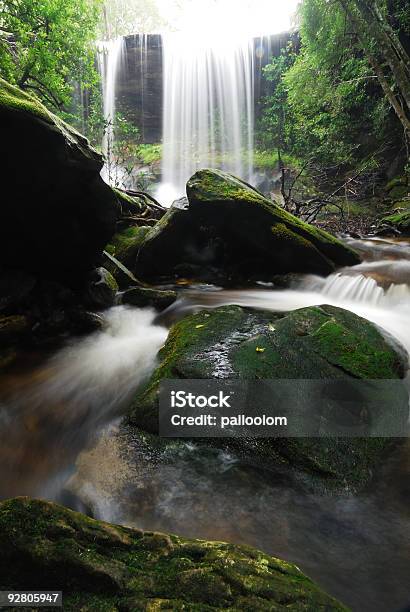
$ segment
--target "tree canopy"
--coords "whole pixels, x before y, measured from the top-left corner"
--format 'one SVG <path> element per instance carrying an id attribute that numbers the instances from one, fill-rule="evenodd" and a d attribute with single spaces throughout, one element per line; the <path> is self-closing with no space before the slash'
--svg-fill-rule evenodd
<path id="1" fill-rule="evenodd" d="M 54 110 L 62 111 L 71 104 L 74 81 L 81 81 L 84 86 L 89 86 L 95 83 L 97 76 L 94 68 L 95 54 L 93 44 L 101 9 L 101 0 L 38 0 L 31 2 L 24 0 L 0 0 L 0 73 L 6 80 L 38 95 L 43 102 Z"/>
<path id="2" fill-rule="evenodd" d="M 407 90 L 410 84 L 409 57 L 402 42 L 409 32 L 409 12 L 405 0 L 396 0 L 388 4 L 382 0 L 371 1 L 361 0 L 304 0 L 300 8 L 300 53 L 285 51 L 265 69 L 265 74 L 274 84 L 272 94 L 267 101 L 264 114 L 265 127 L 271 121 L 271 143 L 301 157 L 311 156 L 323 164 L 353 164 L 373 153 L 401 140 L 407 141 L 410 113 Z M 278 134 L 278 117 L 282 117 L 282 126 Z"/>

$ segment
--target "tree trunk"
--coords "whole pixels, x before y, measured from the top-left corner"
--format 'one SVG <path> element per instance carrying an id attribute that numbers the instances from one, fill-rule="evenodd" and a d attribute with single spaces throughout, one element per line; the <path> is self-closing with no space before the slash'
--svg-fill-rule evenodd
<path id="1" fill-rule="evenodd" d="M 408 72 L 408 68 L 410 60 L 400 41 L 393 31 L 377 5 L 377 0 L 353 0 L 352 4 L 356 7 L 362 21 L 370 38 L 376 42 L 380 53 L 390 68 L 395 81 L 398 87 L 409 112 L 410 112 L 410 76 Z"/>
<path id="2" fill-rule="evenodd" d="M 406 139 L 410 137 L 410 77 L 408 71 L 410 64 L 410 59 L 390 25 L 384 17 L 381 10 L 377 5 L 377 0 L 339 0 L 340 4 L 350 18 L 364 52 L 370 64 L 376 73 L 379 83 L 402 125 L 404 130 Z M 384 66 L 388 66 L 393 82 L 397 89 L 397 94 L 390 85 L 388 75 L 385 75 Z"/>

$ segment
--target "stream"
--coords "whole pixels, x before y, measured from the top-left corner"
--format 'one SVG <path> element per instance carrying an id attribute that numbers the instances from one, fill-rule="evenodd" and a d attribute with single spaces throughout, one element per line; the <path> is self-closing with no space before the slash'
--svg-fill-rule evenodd
<path id="1" fill-rule="evenodd" d="M 389 457 L 369 487 L 358 495 L 324 497 L 299 490 L 286 476 L 245 465 L 228 452 L 202 447 L 189 442 L 153 446 L 148 436 L 141 436 L 120 423 L 134 392 L 154 369 L 158 350 L 165 341 L 170 323 L 197 309 L 232 304 L 284 311 L 324 303 L 343 307 L 376 323 L 410 350 L 410 242 L 371 238 L 363 240 L 345 239 L 363 255 L 363 264 L 337 272 L 325 279 L 314 276 L 301 277 L 288 289 L 276 289 L 267 282 L 250 289 L 226 290 L 204 284 L 182 288 L 179 300 L 159 317 L 153 311 L 117 306 L 105 313 L 105 328 L 85 338 L 73 339 L 54 355 L 31 355 L 0 379 L 0 499 L 25 494 L 55 500 L 104 520 L 147 529 L 168 531 L 191 537 L 222 540 L 251 545 L 273 555 L 293 561 L 326 590 L 357 612 L 399 612 L 410 608 L 410 439 L 405 439 Z"/>

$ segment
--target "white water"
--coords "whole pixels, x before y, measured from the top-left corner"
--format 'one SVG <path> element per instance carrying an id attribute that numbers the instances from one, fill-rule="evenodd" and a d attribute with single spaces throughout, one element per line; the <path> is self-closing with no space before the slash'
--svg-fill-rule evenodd
<path id="1" fill-rule="evenodd" d="M 105 313 L 105 329 L 82 339 L 73 340 L 27 378 L 17 379 L 8 391 L 7 381 L 0 402 L 0 422 L 3 444 L 0 450 L 0 499 L 14 494 L 40 495 L 54 499 L 66 479 L 66 474 L 79 450 L 83 449 L 102 427 L 113 421 L 124 406 L 128 404 L 137 388 L 147 377 L 154 367 L 157 353 L 167 336 L 167 329 L 154 324 L 154 311 L 118 306 Z"/>
<path id="2" fill-rule="evenodd" d="M 225 169 L 246 180 L 250 180 L 252 173 L 254 110 L 254 73 L 253 38 L 233 35 L 227 23 L 222 31 L 220 28 L 198 31 L 201 18 L 199 14 L 196 29 L 163 35 L 164 79 L 163 135 L 162 182 L 157 194 L 159 200 L 168 206 L 176 197 L 184 196 L 186 180 L 199 168 L 214 167 Z"/>
<path id="3" fill-rule="evenodd" d="M 231 304 L 266 309 L 279 312 L 284 312 L 315 305 L 327 304 L 346 309 L 373 322 L 397 339 L 410 352 L 410 288 L 408 284 L 392 285 L 386 290 L 380 287 L 374 279 L 366 277 L 360 274 L 356 275 L 337 273 L 325 278 L 309 275 L 294 288 L 283 290 L 223 290 L 204 293 L 189 289 L 185 294 L 187 301 L 177 304 L 175 308 L 190 310 L 202 307 L 214 307 Z M 396 262 L 390 262 L 390 266 L 394 267 Z M 348 271 L 353 273 L 353 267 Z"/>
<path id="4" fill-rule="evenodd" d="M 149 439 L 132 430 L 115 432 L 115 419 L 154 366 L 157 352 L 167 336 L 167 330 L 154 324 L 154 312 L 117 307 L 106 313 L 106 329 L 72 342 L 40 368 L 13 381 L 8 395 L 6 381 L 0 397 L 0 424 L 2 435 L 0 451 L 0 498 L 27 494 L 54 499 L 64 485 L 73 498 L 91 508 L 100 518 L 151 530 L 163 530 L 191 537 L 221 540 L 252 545 L 274 555 L 295 562 L 324 588 L 357 611 L 385 612 L 406 609 L 410 594 L 408 581 L 409 553 L 409 444 L 397 449 L 396 454 L 385 462 L 383 474 L 360 496 L 325 497 L 299 491 L 279 465 L 277 474 L 241 464 L 240 460 L 215 448 L 205 449 L 191 443 L 172 445 L 168 451 L 150 447 Z M 186 310 L 232 303 L 284 311 L 316 304 L 330 303 L 348 309 L 372 320 L 391 333 L 410 351 L 410 277 L 384 290 L 372 279 L 361 275 L 364 266 L 375 269 L 372 260 L 324 279 L 314 276 L 307 277 L 291 290 L 246 290 L 238 291 L 190 289 L 175 307 L 179 317 Z M 410 244 L 372 243 L 371 258 L 388 254 L 404 261 L 410 257 Z M 383 259 L 385 278 L 392 277 L 397 261 Z M 101 437 L 101 428 L 107 424 L 109 430 Z M 76 459 L 76 472 L 69 471 Z M 96 446 L 89 445 L 94 433 Z"/>
<path id="5" fill-rule="evenodd" d="M 97 51 L 98 66 L 101 79 L 105 128 L 103 137 L 102 148 L 105 159 L 105 164 L 102 172 L 102 176 L 105 181 L 118 187 L 122 186 L 121 170 L 117 167 L 115 157 L 115 134 L 116 112 L 116 87 L 117 77 L 124 65 L 125 59 L 125 40 L 122 36 L 116 39 L 105 41 L 101 41 L 97 43 Z"/>

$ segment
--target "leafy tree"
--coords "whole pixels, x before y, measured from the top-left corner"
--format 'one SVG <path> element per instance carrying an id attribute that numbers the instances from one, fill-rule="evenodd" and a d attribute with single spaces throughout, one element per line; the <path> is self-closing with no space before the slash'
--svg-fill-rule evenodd
<path id="1" fill-rule="evenodd" d="M 155 0 L 104 0 L 99 26 L 99 36 L 103 39 L 110 39 L 131 34 L 158 31 L 163 24 L 163 21 L 159 13 Z"/>
<path id="2" fill-rule="evenodd" d="M 382 0 L 339 0 L 348 17 L 368 61 L 376 75 L 385 95 L 403 126 L 406 136 L 410 135 L 410 58 L 391 22 L 393 16 L 389 12 L 387 3 Z M 397 21 L 402 24 L 406 14 L 399 10 Z M 407 3 L 407 13 L 410 12 Z M 405 26 L 409 23 L 404 20 Z"/>
<path id="3" fill-rule="evenodd" d="M 283 49 L 279 57 L 273 57 L 271 63 L 264 68 L 264 77 L 271 85 L 272 89 L 272 93 L 263 100 L 264 108 L 262 116 L 262 131 L 259 139 L 264 147 L 276 149 L 278 158 L 279 166 L 282 167 L 282 158 L 283 154 L 291 149 L 293 133 L 294 118 L 288 100 L 288 95 L 283 76 L 295 62 L 296 56 L 291 43 L 290 43 L 287 49 Z"/>
<path id="4" fill-rule="evenodd" d="M 284 109 L 289 120 L 282 131 L 286 137 L 282 139 L 285 150 L 303 159 L 312 158 L 328 169 L 356 167 L 361 161 L 370 157 L 375 164 L 385 148 L 401 141 L 400 125 L 390 111 L 389 99 L 380 80 L 378 72 L 369 60 L 368 50 L 364 45 L 363 36 L 369 42 L 371 32 L 359 34 L 344 4 L 356 4 L 359 0 L 304 0 L 300 9 L 300 30 L 301 48 L 296 57 L 291 55 L 287 65 L 283 58 L 275 59 L 266 70 L 267 77 L 277 81 L 273 95 L 268 101 L 265 117 L 271 117 L 271 129 L 275 133 Z M 403 23 L 403 13 L 399 10 L 405 0 L 394 0 L 398 24 Z M 397 97 L 401 95 L 390 76 L 386 74 L 390 87 Z M 388 34 L 397 37 L 392 25 Z M 386 71 L 383 63 L 378 64 Z M 277 137 L 273 137 L 276 146 Z"/>
<path id="5" fill-rule="evenodd" d="M 101 0 L 0 0 L 0 74 L 9 81 L 28 91 L 35 93 L 47 106 L 61 113 L 69 107 L 72 101 L 74 81 L 81 82 L 84 88 L 96 83 L 98 76 L 94 68 L 95 54 L 93 44 L 97 24 L 100 16 Z"/>

